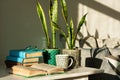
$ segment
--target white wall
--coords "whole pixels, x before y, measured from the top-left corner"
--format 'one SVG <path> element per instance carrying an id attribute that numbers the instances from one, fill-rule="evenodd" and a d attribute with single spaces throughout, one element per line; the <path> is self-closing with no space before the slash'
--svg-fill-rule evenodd
<path id="1" fill-rule="evenodd" d="M 79 8 L 82 9 L 78 12 L 82 14 L 78 15 L 81 16 L 83 13 L 88 12 L 87 19 L 87 27 L 90 33 L 90 34 L 95 36 L 97 30 L 98 34 L 98 38 L 105 39 L 110 37 L 111 38 L 116 38 L 120 39 L 120 30 L 119 32 L 120 28 L 120 4 L 119 6 L 120 0 L 80 0 Z M 86 32 L 85 27 L 82 32 L 85 34 Z M 82 13 L 81 12 L 82 10 Z"/>

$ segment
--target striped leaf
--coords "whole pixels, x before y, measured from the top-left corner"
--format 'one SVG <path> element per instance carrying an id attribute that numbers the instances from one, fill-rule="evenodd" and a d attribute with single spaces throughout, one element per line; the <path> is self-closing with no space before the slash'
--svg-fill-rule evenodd
<path id="1" fill-rule="evenodd" d="M 79 24 L 77 28 L 77 32 L 75 34 L 74 41 L 73 39 L 73 44 L 75 44 L 75 41 L 77 37 L 77 35 L 79 32 L 82 26 L 85 22 L 86 17 L 87 13 L 86 14 L 82 16 L 81 21 L 80 19 Z"/>
<path id="2" fill-rule="evenodd" d="M 65 0 L 61 0 L 62 10 L 62 12 L 64 19 L 67 24 L 68 21 L 68 15 L 66 2 Z"/>
<path id="3" fill-rule="evenodd" d="M 39 2 L 37 4 L 37 13 L 42 24 L 43 29 L 46 37 L 47 43 L 47 47 L 50 47 L 50 40 L 48 39 L 50 39 L 48 34 L 48 30 L 46 20 L 44 12 Z"/>
<path id="4" fill-rule="evenodd" d="M 57 25 L 58 17 L 58 0 L 54 0 L 54 1 L 53 5 L 51 0 L 50 1 L 50 11 L 49 12 L 50 16 L 50 20 L 52 33 L 52 47 L 55 48 L 56 48 L 56 28 L 54 27 L 57 27 L 53 24 L 56 23 Z"/>

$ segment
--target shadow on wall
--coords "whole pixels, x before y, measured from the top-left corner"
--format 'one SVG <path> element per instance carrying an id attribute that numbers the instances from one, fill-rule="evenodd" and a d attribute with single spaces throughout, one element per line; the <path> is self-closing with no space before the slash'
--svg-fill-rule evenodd
<path id="1" fill-rule="evenodd" d="M 79 5 L 79 3 L 80 3 L 89 7 L 104 14 L 113 18 L 120 21 L 120 12 L 113 9 L 105 5 L 93 0 L 92 1 L 84 0 L 77 0 L 73 2 L 72 1 L 70 1 L 68 5 L 68 9 L 70 9 L 69 11 L 71 11 L 70 13 L 70 16 L 75 17 L 73 18 L 74 20 L 72 21 L 77 22 L 77 17 L 79 17 L 74 15 L 78 15 L 77 9 L 78 11 L 78 6 L 75 5 Z M 83 48 L 83 44 L 85 44 L 90 47 L 92 48 L 92 46 L 90 45 L 91 44 L 86 41 L 91 37 L 95 39 L 95 40 L 97 44 L 97 38 L 99 38 L 98 32 L 96 29 L 95 36 L 93 36 L 88 33 L 88 36 L 80 39 L 79 42 L 81 44 L 79 44 L 81 48 Z M 63 42 L 65 41 L 59 40 L 62 42 L 62 46 L 65 44 Z M 79 32 L 79 36 L 83 36 L 82 37 L 84 36 L 80 33 Z M 73 3 L 74 3 L 75 6 L 73 6 Z M 75 11 L 72 11 L 70 10 L 74 10 Z M 95 46 L 98 47 L 98 45 Z M 68 2 L 69 0 L 66 1 Z M 109 39 L 109 34 L 108 37 Z M 60 39 L 62 39 L 61 37 Z"/>
<path id="2" fill-rule="evenodd" d="M 109 49 L 109 48 L 106 43 L 106 40 L 101 41 L 104 43 L 102 46 L 99 46 L 99 43 L 97 39 L 99 36 L 98 31 L 97 33 L 97 29 L 95 35 L 96 36 L 92 36 L 88 31 L 86 26 L 87 36 L 85 37 L 81 34 L 83 33 L 78 34 L 82 37 L 79 39 L 79 42 L 80 48 L 84 48 L 84 45 L 87 45 L 89 47 L 90 53 L 90 57 L 86 57 L 85 62 L 85 66 L 90 67 L 101 69 L 101 65 L 102 67 L 102 69 L 106 69 L 107 67 L 105 66 L 109 66 L 108 67 L 109 70 L 108 72 L 107 73 L 91 76 L 90 75 L 90 80 L 120 80 L 118 77 L 119 73 L 120 74 L 117 70 L 116 72 L 116 68 L 114 67 L 109 63 L 108 62 L 104 64 L 102 63 L 106 60 L 105 59 L 104 60 L 105 56 L 113 55 Z M 119 42 L 115 42 L 118 43 L 114 45 L 113 48 L 114 49 L 118 48 L 120 47 Z M 91 39 L 95 41 L 92 43 L 91 42 L 93 41 L 88 41 L 89 38 L 93 37 L 92 38 L 94 39 Z M 115 74 L 117 75 L 113 75 L 111 73 L 116 73 Z M 110 40 L 109 34 L 108 37 Z M 110 73 L 111 71 L 110 75 L 109 72 L 110 70 Z M 94 46 L 92 45 L 95 44 Z M 100 78 L 101 77 L 103 78 Z"/>
<path id="3" fill-rule="evenodd" d="M 87 32 L 87 36 L 84 36 L 80 31 L 79 36 L 82 38 L 78 39 L 80 48 L 84 48 L 85 45 L 89 47 L 90 50 L 91 48 L 91 53 L 90 51 L 91 57 L 86 58 L 86 66 L 91 67 L 100 68 L 102 64 L 104 61 L 104 59 L 103 58 L 108 55 L 111 55 L 110 51 L 107 49 L 109 48 L 107 44 L 106 46 L 106 41 L 108 40 L 102 40 L 102 43 L 105 43 L 100 46 L 98 40 L 97 40 L 99 37 L 98 31 L 96 29 L 95 36 L 92 36 L 88 31 L 87 26 L 86 28 Z M 113 18 L 120 21 L 120 12 L 116 11 L 113 9 L 100 3 L 96 1 L 81 0 L 77 3 L 81 3 L 87 6 L 100 12 Z M 117 76 L 118 75 L 107 74 L 109 73 L 105 73 L 100 75 L 99 75 L 95 78 L 97 79 L 92 79 L 93 77 L 90 78 L 90 80 L 120 80 Z M 120 47 L 120 43 L 119 45 L 120 42 L 117 42 L 117 44 L 114 44 L 116 45 L 111 48 L 116 48 Z M 94 42 L 92 42 L 96 45 L 94 45 L 88 41 L 91 37 L 93 41 L 94 39 Z M 62 35 L 60 35 L 61 43 L 62 41 Z M 106 65 L 112 67 L 108 62 Z M 108 38 L 110 39 L 110 37 L 108 34 Z M 64 40 L 63 42 L 65 42 Z M 101 56 L 98 56 L 99 55 Z"/>
<path id="4" fill-rule="evenodd" d="M 120 21 L 120 12 L 117 11 L 109 7 L 98 2 L 94 0 L 89 0 L 91 1 L 85 0 L 80 0 L 79 3 L 81 3 L 85 5 L 98 11 L 111 17 Z"/>
<path id="5" fill-rule="evenodd" d="M 102 47 L 104 48 L 98 48 L 90 49 L 90 51 L 91 57 L 87 57 L 85 61 L 85 65 L 86 67 L 90 67 L 100 69 L 104 69 L 105 71 L 105 73 L 94 75 L 92 77 L 92 75 L 88 78 L 91 78 L 88 80 L 120 80 L 120 78 L 117 76 L 120 76 L 120 73 L 117 68 L 119 67 L 115 68 L 117 67 L 115 67 L 111 64 L 109 64 L 111 63 L 107 61 L 106 63 L 104 57 L 106 56 L 113 55 L 108 51 L 110 50 L 106 47 Z"/>

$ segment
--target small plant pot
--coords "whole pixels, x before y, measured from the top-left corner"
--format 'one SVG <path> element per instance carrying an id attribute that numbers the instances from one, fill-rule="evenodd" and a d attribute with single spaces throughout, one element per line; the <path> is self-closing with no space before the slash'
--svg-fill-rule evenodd
<path id="1" fill-rule="evenodd" d="M 102 59 L 89 57 L 87 58 L 86 59 L 86 67 L 98 68 L 99 69 L 100 68 L 103 61 Z"/>
<path id="2" fill-rule="evenodd" d="M 68 69 L 78 68 L 80 65 L 80 50 L 76 49 L 77 50 L 64 49 L 62 50 L 62 54 L 67 54 L 73 58 L 74 61 L 73 65 Z"/>
<path id="3" fill-rule="evenodd" d="M 60 50 L 58 49 L 44 49 L 47 51 L 43 54 L 44 58 L 44 62 L 48 64 L 55 65 L 56 65 L 56 60 L 55 56 L 58 54 L 60 54 Z"/>

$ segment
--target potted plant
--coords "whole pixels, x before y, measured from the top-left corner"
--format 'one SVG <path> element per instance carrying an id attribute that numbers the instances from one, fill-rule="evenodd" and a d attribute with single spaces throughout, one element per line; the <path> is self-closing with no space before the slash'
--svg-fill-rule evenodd
<path id="1" fill-rule="evenodd" d="M 62 53 L 69 54 L 72 56 L 73 56 L 73 57 L 76 62 L 77 63 L 73 63 L 75 64 L 71 67 L 74 68 L 75 68 L 79 66 L 80 64 L 80 53 L 79 55 L 80 51 L 78 49 L 74 49 L 75 45 L 75 40 L 76 42 L 77 35 L 79 32 L 82 26 L 85 22 L 85 20 L 87 13 L 84 15 L 83 16 L 79 22 L 78 26 L 77 26 L 77 31 L 75 31 L 75 29 L 73 28 L 76 28 L 76 27 L 75 27 L 74 26 L 72 18 L 69 22 L 68 19 L 68 14 L 67 9 L 67 5 L 65 0 L 61 0 L 62 12 L 64 18 L 65 24 L 66 22 L 67 34 L 61 29 L 60 28 L 61 33 L 64 37 L 66 41 L 68 48 L 69 49 L 64 49 L 63 48 Z"/>
<path id="2" fill-rule="evenodd" d="M 48 31 L 48 26 L 46 21 L 46 17 L 43 9 L 40 3 L 41 2 L 37 2 L 37 13 L 42 25 L 42 28 L 45 34 L 46 40 L 47 49 L 44 50 L 47 50 L 47 53 L 44 53 L 44 62 L 52 65 L 56 65 L 55 59 L 55 55 L 60 53 L 60 50 L 56 48 L 56 30 L 57 26 L 53 24 L 57 24 L 58 20 L 58 0 L 52 0 L 54 1 L 50 0 L 49 0 L 50 4 L 49 11 L 49 15 L 50 27 L 51 31 L 52 39 L 50 39 L 51 37 Z"/>

